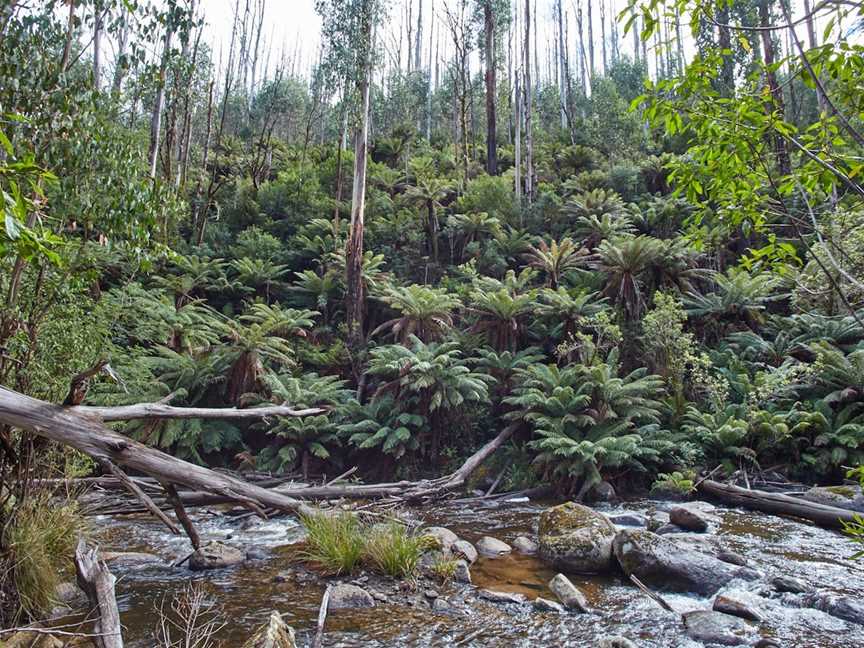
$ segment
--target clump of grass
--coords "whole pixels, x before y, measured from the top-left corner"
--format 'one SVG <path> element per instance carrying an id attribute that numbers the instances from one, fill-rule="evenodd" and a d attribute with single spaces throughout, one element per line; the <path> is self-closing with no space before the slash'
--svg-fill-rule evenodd
<path id="1" fill-rule="evenodd" d="M 3 535 L 2 544 L 3 580 L 8 581 L 3 587 L 4 591 L 13 591 L 18 602 L 18 610 L 14 613 L 16 621 L 23 618 L 38 618 L 55 604 L 56 589 L 64 574 L 71 570 L 77 538 L 85 531 L 85 524 L 74 501 L 59 505 L 46 494 L 32 496 L 9 511 L 11 519 Z"/>
<path id="2" fill-rule="evenodd" d="M 435 547 L 436 543 L 435 539 L 430 536 L 422 535 L 408 530 L 404 525 L 394 522 L 386 525 L 377 525 L 370 530 L 365 542 L 365 557 L 370 566 L 386 575 L 403 578 L 409 577 L 414 574 L 422 554 L 427 550 Z"/>
<path id="3" fill-rule="evenodd" d="M 301 520 L 309 533 L 306 542 L 306 549 L 299 554 L 300 559 L 319 565 L 326 572 L 338 575 L 352 572 L 359 565 L 364 553 L 364 540 L 361 525 L 353 514 L 345 512 L 337 514 L 326 514 L 318 513 L 307 515 L 301 515 Z"/>
<path id="4" fill-rule="evenodd" d="M 417 533 L 396 522 L 371 526 L 361 523 L 355 515 L 346 512 L 337 514 L 318 513 L 300 516 L 308 532 L 305 549 L 297 554 L 301 560 L 317 565 L 326 572 L 338 575 L 352 572 L 362 565 L 380 573 L 397 578 L 408 578 L 415 573 L 421 557 L 425 551 L 436 547 L 435 538 Z"/>
<path id="5" fill-rule="evenodd" d="M 458 564 L 458 560 L 454 558 L 449 558 L 447 559 L 441 559 L 435 562 L 432 567 L 432 571 L 435 576 L 440 579 L 443 584 L 447 584 L 454 579 Z"/>

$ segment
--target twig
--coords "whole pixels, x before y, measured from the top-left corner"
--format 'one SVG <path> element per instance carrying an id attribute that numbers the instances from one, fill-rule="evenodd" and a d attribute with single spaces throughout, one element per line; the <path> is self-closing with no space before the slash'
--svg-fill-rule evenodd
<path id="1" fill-rule="evenodd" d="M 491 496 L 499 484 L 507 470 L 509 466 L 505 465 L 501 470 L 495 479 L 492 484 L 483 496 L 483 498 L 487 498 Z"/>
<path id="2" fill-rule="evenodd" d="M 358 470 L 357 466 L 355 466 L 340 475 L 326 483 L 325 486 L 331 486 L 336 483 L 343 480 Z"/>
<path id="3" fill-rule="evenodd" d="M 330 595 L 331 595 L 331 585 L 328 585 L 324 594 L 323 594 L 318 616 L 316 633 L 311 645 L 311 648 L 321 648 L 323 637 L 325 624 L 328 611 Z"/>
<path id="4" fill-rule="evenodd" d="M 694 490 L 705 481 L 711 478 L 717 471 L 721 469 L 722 464 L 718 464 L 715 468 L 703 477 L 698 480 L 694 485 Z"/>
<path id="5" fill-rule="evenodd" d="M 661 596 L 652 591 L 634 575 L 632 573 L 629 578 L 640 590 L 665 610 L 673 613 L 677 613 Z"/>
<path id="6" fill-rule="evenodd" d="M 147 509 L 152 514 L 159 519 L 176 535 L 180 535 L 180 530 L 170 519 L 153 501 L 131 478 L 110 460 L 102 459 L 99 464 L 106 470 L 112 474 L 127 487 L 130 492 L 138 498 Z"/>

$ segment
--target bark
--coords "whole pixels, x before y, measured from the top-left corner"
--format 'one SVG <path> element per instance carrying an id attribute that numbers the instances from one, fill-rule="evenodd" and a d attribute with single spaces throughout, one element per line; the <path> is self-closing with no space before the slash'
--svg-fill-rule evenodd
<path id="1" fill-rule="evenodd" d="M 86 593 L 90 606 L 97 614 L 93 629 L 92 643 L 97 648 L 123 648 L 120 617 L 114 590 L 116 579 L 110 572 L 104 562 L 99 560 L 96 549 L 88 549 L 83 539 L 79 539 L 74 559 L 78 585 Z"/>
<path id="2" fill-rule="evenodd" d="M 423 25 L 423 0 L 420 0 L 418 4 L 418 12 L 416 32 L 414 67 L 416 72 L 420 72 L 422 68 L 422 47 Z"/>
<path id="3" fill-rule="evenodd" d="M 355 355 L 363 345 L 364 293 L 362 270 L 367 157 L 369 126 L 370 92 L 372 69 L 371 59 L 372 23 L 372 16 L 367 13 L 363 19 L 363 26 L 367 52 L 358 81 L 358 88 L 362 103 L 362 112 L 360 126 L 355 135 L 355 154 L 350 232 L 346 252 L 346 314 L 349 347 Z M 367 3 L 366 12 L 370 9 Z"/>
<path id="4" fill-rule="evenodd" d="M 766 79 L 773 101 L 766 104 L 766 109 L 770 112 L 776 112 L 779 119 L 783 120 L 785 112 L 783 93 L 778 81 L 776 73 L 772 68 L 776 60 L 772 32 L 766 29 L 771 26 L 770 7 L 771 0 L 759 0 L 759 17 L 760 21 L 764 63 L 766 72 Z M 785 139 L 782 135 L 776 134 L 773 138 L 773 143 L 776 159 L 776 163 L 781 174 L 788 175 L 791 171 L 791 162 Z"/>
<path id="5" fill-rule="evenodd" d="M 155 180 L 157 167 L 159 145 L 161 134 L 162 114 L 165 102 L 165 90 L 168 60 L 170 55 L 171 43 L 173 28 L 169 18 L 169 23 L 166 27 L 163 50 L 159 73 L 157 91 L 151 116 L 150 141 L 148 155 L 149 177 Z"/>
<path id="6" fill-rule="evenodd" d="M 567 128 L 567 119 L 569 96 L 568 87 L 569 73 L 567 69 L 564 18 L 562 4 L 564 0 L 557 0 L 558 34 L 558 67 L 559 91 L 561 107 L 561 129 Z"/>
<path id="7" fill-rule="evenodd" d="M 606 44 L 606 23 L 605 2 L 603 0 L 599 3 L 600 15 L 601 39 L 601 46 L 603 69 L 604 76 L 608 71 L 607 45 Z"/>
<path id="8" fill-rule="evenodd" d="M 128 42 L 129 33 L 128 16 L 128 10 L 125 4 L 121 5 L 122 26 L 118 37 L 117 52 L 115 59 L 115 65 L 112 83 L 112 94 L 119 95 L 127 67 L 125 59 Z"/>
<path id="9" fill-rule="evenodd" d="M 705 493 L 727 503 L 768 513 L 803 518 L 814 522 L 819 525 L 834 528 L 842 528 L 844 521 L 851 522 L 858 514 L 853 511 L 808 501 L 787 495 L 765 491 L 747 489 L 710 480 L 704 480 L 698 488 Z"/>
<path id="10" fill-rule="evenodd" d="M 531 77 L 531 49 L 530 45 L 531 25 L 530 0 L 525 0 L 525 38 L 524 42 L 525 70 L 525 115 L 526 137 L 526 175 L 525 192 L 528 202 L 532 202 L 534 191 L 533 143 L 532 120 L 532 97 L 533 91 Z"/>
<path id="11" fill-rule="evenodd" d="M 99 92 L 101 88 L 100 82 L 101 78 L 102 50 L 103 21 L 104 15 L 101 2 L 97 0 L 94 4 L 93 52 L 93 63 L 92 68 L 94 89 Z"/>
<path id="12" fill-rule="evenodd" d="M 593 0 L 588 0 L 587 5 L 587 35 L 588 43 L 589 65 L 589 78 L 593 79 L 595 72 L 595 56 L 593 32 L 593 14 L 592 10 Z"/>
<path id="13" fill-rule="evenodd" d="M 160 403 L 141 403 L 132 405 L 107 407 L 95 406 L 78 406 L 66 408 L 70 413 L 97 418 L 104 422 L 110 422 L 143 419 L 203 419 L 248 420 L 265 418 L 273 416 L 302 417 L 324 413 L 325 409 L 313 408 L 296 410 L 287 405 L 275 405 L 243 409 L 233 408 L 215 408 L 175 407 Z"/>
<path id="14" fill-rule="evenodd" d="M 484 7 L 485 48 L 486 64 L 486 108 L 487 130 L 487 173 L 494 176 L 498 174 L 497 149 L 497 136 L 496 97 L 497 89 L 496 82 L 495 27 L 496 23 L 492 4 L 492 0 L 485 0 Z"/>
<path id="15" fill-rule="evenodd" d="M 515 112 L 514 161 L 515 171 L 514 175 L 515 181 L 515 197 L 516 203 L 520 216 L 520 228 L 522 225 L 522 211 L 521 207 L 522 195 L 522 180 L 521 143 L 522 99 L 520 83 L 520 77 L 517 70 L 515 82 Z"/>

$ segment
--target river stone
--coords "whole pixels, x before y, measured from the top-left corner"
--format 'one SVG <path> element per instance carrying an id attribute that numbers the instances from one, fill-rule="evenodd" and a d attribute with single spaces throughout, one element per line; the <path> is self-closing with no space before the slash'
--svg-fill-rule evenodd
<path id="1" fill-rule="evenodd" d="M 827 592 L 813 592 L 802 596 L 802 606 L 820 610 L 830 615 L 852 623 L 864 625 L 864 602 L 852 597 L 837 595 Z"/>
<path id="2" fill-rule="evenodd" d="M 565 576 L 559 573 L 551 579 L 548 585 L 549 589 L 553 592 L 561 603 L 567 608 L 581 612 L 590 612 L 590 607 L 584 594 Z"/>
<path id="3" fill-rule="evenodd" d="M 294 630 L 284 622 L 279 612 L 273 611 L 270 616 L 268 624 L 260 628 L 243 646 L 243 648 L 296 648 L 296 643 Z"/>
<path id="4" fill-rule="evenodd" d="M 714 644 L 734 646 L 749 643 L 755 632 L 746 622 L 736 617 L 714 611 L 697 610 L 688 612 L 683 615 L 686 634 L 693 639 L 708 644 Z"/>
<path id="5" fill-rule="evenodd" d="M 592 502 L 612 502 L 617 500 L 617 494 L 614 487 L 608 481 L 602 481 L 590 489 L 587 494 L 586 499 Z"/>
<path id="6" fill-rule="evenodd" d="M 375 606 L 375 601 L 371 595 L 365 590 L 358 586 L 350 584 L 341 583 L 334 586 L 331 590 L 330 599 L 328 609 L 334 610 L 352 608 L 366 608 Z"/>
<path id="7" fill-rule="evenodd" d="M 525 602 L 526 598 L 523 594 L 511 592 L 504 592 L 486 589 L 480 589 L 477 596 L 486 600 L 498 603 L 521 603 Z"/>
<path id="8" fill-rule="evenodd" d="M 546 510 L 539 517 L 539 554 L 542 559 L 563 570 L 587 574 L 607 572 L 613 566 L 612 553 L 612 545 L 616 532 L 614 525 L 602 514 L 575 502 L 568 502 Z"/>
<path id="9" fill-rule="evenodd" d="M 733 551 L 727 550 L 722 550 L 717 553 L 717 558 L 722 561 L 731 564 L 743 567 L 748 566 L 748 560 L 742 555 Z"/>
<path id="10" fill-rule="evenodd" d="M 616 636 L 604 638 L 598 643 L 598 648 L 637 648 L 637 646 L 630 640 L 624 637 Z"/>
<path id="11" fill-rule="evenodd" d="M 809 592 L 810 588 L 802 581 L 793 577 L 781 575 L 771 579 L 770 583 L 774 590 L 781 593 L 790 593 L 801 594 Z"/>
<path id="12" fill-rule="evenodd" d="M 477 543 L 476 547 L 480 554 L 489 557 L 499 557 L 509 553 L 513 550 L 510 546 L 502 541 L 490 536 L 483 536 Z"/>
<path id="13" fill-rule="evenodd" d="M 468 563 L 464 560 L 461 559 L 456 562 L 456 567 L 454 571 L 453 578 L 456 582 L 471 584 L 472 580 Z"/>
<path id="14" fill-rule="evenodd" d="M 654 532 L 670 523 L 670 517 L 668 513 L 664 511 L 656 511 L 649 517 L 647 527 L 650 531 Z"/>
<path id="15" fill-rule="evenodd" d="M 536 541 L 526 536 L 519 536 L 513 541 L 512 546 L 520 553 L 530 555 L 537 553 L 538 545 Z"/>
<path id="16" fill-rule="evenodd" d="M 674 524 L 666 524 L 661 526 L 653 532 L 659 535 L 679 534 L 686 531 L 678 526 Z"/>
<path id="17" fill-rule="evenodd" d="M 864 498 L 860 486 L 854 485 L 844 485 L 840 486 L 832 486 L 814 487 L 808 490 L 803 496 L 804 499 L 822 504 L 851 510 L 864 513 Z"/>
<path id="18" fill-rule="evenodd" d="M 645 515 L 633 512 L 628 512 L 609 516 L 610 521 L 617 526 L 640 527 L 646 527 L 648 524 L 648 519 Z"/>
<path id="19" fill-rule="evenodd" d="M 707 531 L 711 523 L 715 523 L 719 520 L 714 516 L 709 514 L 695 502 L 683 503 L 672 508 L 669 512 L 670 522 L 685 530 L 702 533 Z"/>
<path id="20" fill-rule="evenodd" d="M 474 546 L 470 542 L 463 540 L 458 540 L 451 545 L 450 550 L 454 555 L 463 557 L 469 564 L 473 564 L 478 559 L 478 553 Z"/>
<path id="21" fill-rule="evenodd" d="M 614 540 L 614 554 L 626 575 L 635 575 L 647 585 L 666 591 L 679 592 L 692 592 L 708 596 L 712 595 L 721 587 L 737 576 L 741 575 L 742 568 L 736 568 L 713 557 L 643 529 L 626 529 L 619 532 Z"/>
<path id="22" fill-rule="evenodd" d="M 189 560 L 189 568 L 194 571 L 202 571 L 212 569 L 224 568 L 238 564 L 245 560 L 245 553 L 236 548 L 216 541 L 213 541 L 203 546 L 193 553 Z"/>
<path id="23" fill-rule="evenodd" d="M 448 529 L 443 527 L 430 527 L 423 530 L 423 535 L 433 537 L 439 544 L 442 550 L 449 550 L 451 546 L 459 540 L 459 538 L 455 533 Z"/>
<path id="24" fill-rule="evenodd" d="M 756 595 L 745 592 L 739 592 L 738 591 L 725 594 L 718 594 L 715 599 L 713 605 L 713 610 L 722 613 L 752 621 L 761 622 L 765 620 L 768 615 L 766 608 L 769 606 L 768 601 Z"/>
<path id="25" fill-rule="evenodd" d="M 565 612 L 564 606 L 557 602 L 540 597 L 538 597 L 534 600 L 533 605 L 534 609 L 541 611 L 548 611 L 561 613 Z"/>

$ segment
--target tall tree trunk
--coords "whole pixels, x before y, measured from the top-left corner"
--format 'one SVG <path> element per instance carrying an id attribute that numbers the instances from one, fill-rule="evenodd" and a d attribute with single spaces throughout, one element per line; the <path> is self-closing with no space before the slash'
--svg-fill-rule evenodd
<path id="1" fill-rule="evenodd" d="M 416 72 L 420 72 L 422 69 L 422 48 L 423 26 L 423 0 L 418 1 L 418 12 L 416 32 L 416 37 L 414 57 L 414 68 Z"/>
<path id="2" fill-rule="evenodd" d="M 577 12 L 576 17 L 579 36 L 578 38 L 579 50 L 579 59 L 580 63 L 579 68 L 581 84 L 583 93 L 587 94 L 589 89 L 588 85 L 591 81 L 588 77 L 586 68 L 587 64 L 584 33 L 583 15 L 581 1 L 577 1 Z"/>
<path id="3" fill-rule="evenodd" d="M 129 31 L 128 16 L 128 9 L 124 3 L 121 7 L 121 17 L 120 19 L 122 24 L 118 38 L 117 49 L 114 72 L 112 82 L 112 94 L 118 96 L 121 90 L 124 76 L 128 67 L 126 60 L 126 53 L 128 42 Z"/>
<path id="4" fill-rule="evenodd" d="M 426 137 L 427 141 L 431 141 L 432 122 L 432 112 L 433 104 L 432 100 L 435 89 L 433 82 L 433 39 L 435 30 L 434 11 L 434 0 L 433 0 L 431 10 L 432 19 L 430 19 L 429 40 L 428 67 L 428 87 L 426 100 Z M 437 84 L 437 61 L 436 68 L 435 80 Z"/>
<path id="5" fill-rule="evenodd" d="M 526 178 L 525 191 L 528 202 L 532 202 L 534 189 L 533 184 L 534 177 L 533 160 L 532 106 L 532 100 L 533 88 L 531 78 L 531 15 L 530 0 L 525 0 L 525 38 L 524 45 L 525 67 L 525 114 L 526 136 Z"/>
<path id="6" fill-rule="evenodd" d="M 486 168 L 488 175 L 498 175 L 497 148 L 497 135 L 496 96 L 497 92 L 496 75 L 496 63 L 495 22 L 494 10 L 492 4 L 493 0 L 485 0 L 484 9 L 485 47 L 486 69 L 485 79 L 486 85 L 487 150 Z"/>
<path id="7" fill-rule="evenodd" d="M 588 0 L 587 5 L 587 31 L 589 62 L 589 66 L 588 71 L 589 79 L 593 79 L 595 72 L 595 54 L 593 28 L 593 17 L 592 6 L 595 0 Z"/>
<path id="8" fill-rule="evenodd" d="M 767 28 L 771 26 L 771 0 L 759 0 L 759 14 L 764 61 L 767 84 L 773 100 L 766 105 L 766 109 L 777 113 L 780 119 L 784 119 L 785 109 L 783 93 L 773 67 L 776 59 L 772 31 Z M 782 174 L 787 175 L 791 172 L 791 163 L 785 138 L 777 133 L 773 138 L 773 143 L 778 169 Z"/>
<path id="9" fill-rule="evenodd" d="M 92 68 L 93 80 L 93 85 L 96 92 L 99 92 L 101 88 L 102 56 L 102 48 L 103 22 L 104 14 L 101 0 L 95 0 L 94 5 L 93 49 L 93 64 Z"/>
<path id="10" fill-rule="evenodd" d="M 149 177 L 154 180 L 156 176 L 159 146 L 161 134 L 162 114 L 165 102 L 165 90 L 168 61 L 170 54 L 173 26 L 169 18 L 166 30 L 158 79 L 158 83 L 156 96 L 151 117 L 150 142 L 148 155 L 149 171 Z"/>
<path id="11" fill-rule="evenodd" d="M 733 55 L 723 55 L 720 77 L 720 92 L 723 96 L 730 97 L 734 96 L 735 88 L 735 64 Z M 729 7 L 724 4 L 718 10 L 717 14 L 720 25 L 718 28 L 718 45 L 722 51 L 731 51 L 731 35 L 729 26 L 730 14 Z"/>
<path id="12" fill-rule="evenodd" d="M 358 88 L 362 103 L 362 111 L 359 127 L 355 135 L 355 153 L 350 231 L 346 251 L 346 315 L 349 347 L 354 355 L 363 347 L 364 335 L 364 291 L 362 271 L 368 139 L 369 135 L 370 91 L 372 73 L 371 48 L 373 26 L 369 3 L 365 4 L 362 21 L 367 47 L 367 60 L 363 61 L 364 68 L 358 83 Z"/>
<path id="13" fill-rule="evenodd" d="M 519 211 L 520 219 L 520 228 L 522 225 L 522 175 L 521 152 L 522 96 L 520 84 L 520 75 L 518 69 L 515 73 L 515 112 L 514 161 L 515 171 L 514 175 L 515 183 L 514 187 L 516 204 Z"/>
<path id="14" fill-rule="evenodd" d="M 605 1 L 601 0 L 599 4 L 600 14 L 601 40 L 601 45 L 603 69 L 603 73 L 604 75 L 608 73 L 607 43 L 606 40 L 606 10 Z"/>
<path id="15" fill-rule="evenodd" d="M 633 18 L 633 22 L 631 27 L 633 39 L 633 43 L 634 51 L 633 57 L 634 63 L 640 63 L 640 34 L 638 16 Z"/>
<path id="16" fill-rule="evenodd" d="M 804 0 L 804 8 L 806 19 L 806 27 L 808 35 L 808 44 L 811 49 L 815 49 L 818 45 L 814 19 L 810 0 Z M 817 88 L 816 95 L 820 114 L 824 113 L 827 107 L 823 95 Z"/>

